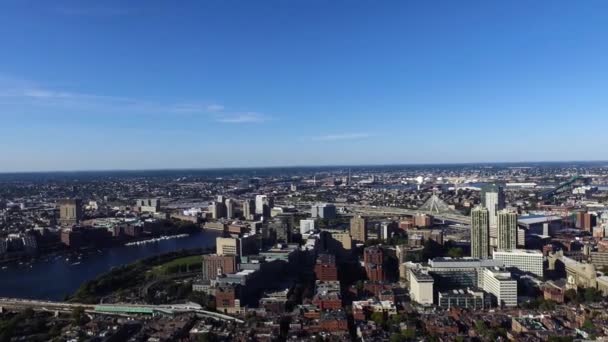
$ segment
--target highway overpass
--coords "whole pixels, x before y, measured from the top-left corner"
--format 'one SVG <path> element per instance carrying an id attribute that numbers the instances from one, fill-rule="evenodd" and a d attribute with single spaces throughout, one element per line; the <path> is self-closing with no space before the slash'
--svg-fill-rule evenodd
<path id="1" fill-rule="evenodd" d="M 368 216 L 402 215 L 429 214 L 439 220 L 453 223 L 466 224 L 466 225 L 470 224 L 470 217 L 464 215 L 451 213 L 437 213 L 416 209 L 408 209 L 395 207 L 377 206 L 365 205 L 346 203 L 332 203 L 338 208 L 344 208 L 353 213 Z M 279 206 L 284 205 L 292 205 L 303 208 L 308 208 L 319 202 L 297 202 L 293 203 L 287 202 L 283 202 L 275 204 Z"/>
<path id="2" fill-rule="evenodd" d="M 128 304 L 124 303 L 114 304 L 90 304 L 48 301 L 24 299 L 12 298 L 0 298 L 0 307 L 3 308 L 21 310 L 29 308 L 37 311 L 70 312 L 74 309 L 81 307 L 88 313 L 114 315 L 153 315 L 166 314 L 171 315 L 179 313 L 194 313 L 201 316 L 229 322 L 245 323 L 244 321 L 234 317 L 215 312 L 204 310 L 197 304 L 172 304 L 162 305 Z"/>

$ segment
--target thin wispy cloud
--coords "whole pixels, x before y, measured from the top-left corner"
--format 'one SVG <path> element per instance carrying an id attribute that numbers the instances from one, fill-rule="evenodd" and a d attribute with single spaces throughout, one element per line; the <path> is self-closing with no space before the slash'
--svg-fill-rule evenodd
<path id="1" fill-rule="evenodd" d="M 260 113 L 252 112 L 248 112 L 246 113 L 226 114 L 218 117 L 217 120 L 218 122 L 235 124 L 252 123 L 258 123 L 263 122 L 268 120 L 268 117 Z"/>
<path id="2" fill-rule="evenodd" d="M 216 104 L 212 104 L 207 106 L 207 110 L 211 112 L 220 112 L 224 110 L 225 109 L 224 106 Z"/>
<path id="3" fill-rule="evenodd" d="M 170 102 L 166 103 L 126 97 L 100 95 L 51 89 L 32 82 L 0 76 L 0 109 L 11 106 L 21 108 L 55 109 L 76 110 L 86 113 L 121 114 L 157 114 L 206 115 L 211 120 L 224 123 L 257 123 L 267 121 L 268 117 L 262 113 L 250 112 L 230 111 L 222 104 L 197 101 L 177 102 Z"/>
<path id="4" fill-rule="evenodd" d="M 343 133 L 341 134 L 331 134 L 319 136 L 312 137 L 313 142 L 314 141 L 336 141 L 353 140 L 357 140 L 364 139 L 374 136 L 370 133 Z"/>

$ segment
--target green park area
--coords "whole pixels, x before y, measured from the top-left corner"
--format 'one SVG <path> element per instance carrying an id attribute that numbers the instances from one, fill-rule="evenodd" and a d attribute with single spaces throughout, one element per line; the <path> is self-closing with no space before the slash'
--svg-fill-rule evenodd
<path id="1" fill-rule="evenodd" d="M 198 272 L 201 271 L 202 265 L 202 255 L 192 255 L 194 256 L 189 256 L 175 259 L 160 265 L 154 267 L 152 271 L 156 276 L 164 276 L 177 274 L 182 273 Z"/>
<path id="2" fill-rule="evenodd" d="M 186 250 L 169 253 L 137 261 L 133 263 L 114 268 L 108 272 L 97 277 L 85 283 L 72 295 L 65 299 L 72 302 L 96 304 L 103 298 L 110 295 L 121 297 L 129 297 L 135 294 L 139 289 L 152 282 L 156 282 L 168 279 L 176 275 L 201 271 L 202 267 L 201 255 L 211 252 L 209 250 L 198 249 L 196 250 Z"/>

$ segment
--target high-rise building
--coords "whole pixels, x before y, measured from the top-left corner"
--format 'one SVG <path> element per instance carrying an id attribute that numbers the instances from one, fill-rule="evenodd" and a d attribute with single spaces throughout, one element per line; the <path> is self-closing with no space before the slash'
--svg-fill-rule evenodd
<path id="1" fill-rule="evenodd" d="M 310 219 L 306 219 L 304 220 L 300 220 L 300 234 L 303 235 L 315 230 L 315 220 Z"/>
<path id="2" fill-rule="evenodd" d="M 67 199 L 59 201 L 60 217 L 60 224 L 63 226 L 69 226 L 74 225 L 78 223 L 83 219 L 82 199 Z"/>
<path id="3" fill-rule="evenodd" d="M 435 286 L 441 291 L 471 287 L 477 287 L 479 282 L 479 272 L 482 268 L 489 267 L 501 267 L 505 265 L 500 261 L 492 259 L 481 259 L 466 257 L 462 258 L 434 258 L 430 260 L 428 270 L 430 275 L 434 276 L 435 282 Z"/>
<path id="4" fill-rule="evenodd" d="M 240 246 L 238 239 L 234 238 L 226 237 L 228 238 L 220 237 L 216 237 L 216 254 L 219 256 L 227 256 L 231 255 L 235 256 L 239 256 Z"/>
<path id="5" fill-rule="evenodd" d="M 517 281 L 511 277 L 511 273 L 504 269 L 496 267 L 492 267 L 490 268 L 484 268 L 479 278 L 479 287 L 491 294 L 495 297 L 498 306 L 503 307 L 513 307 L 517 306 Z"/>
<path id="6" fill-rule="evenodd" d="M 335 205 L 326 203 L 322 204 L 316 204 L 311 207 L 311 214 L 312 218 L 332 219 L 336 218 L 336 209 Z"/>
<path id="7" fill-rule="evenodd" d="M 236 256 L 232 255 L 218 256 L 220 255 L 203 255 L 202 266 L 202 276 L 203 280 L 209 280 L 216 279 L 218 275 L 225 274 L 235 273 L 237 271 L 236 262 Z"/>
<path id="8" fill-rule="evenodd" d="M 542 252 L 537 250 L 532 250 L 515 249 L 507 251 L 494 251 L 493 256 L 494 260 L 501 261 L 505 267 L 513 267 L 523 272 L 535 275 L 542 279 L 544 274 L 543 269 L 544 256 Z"/>
<path id="9" fill-rule="evenodd" d="M 382 248 L 375 246 L 364 248 L 364 262 L 366 274 L 368 279 L 372 281 L 382 281 L 386 280 L 385 276 L 384 267 L 384 252 Z"/>
<path id="10" fill-rule="evenodd" d="M 156 213 L 160 211 L 161 202 L 160 199 L 156 198 L 149 198 L 145 199 L 138 199 L 136 205 L 139 211 L 143 213 Z"/>
<path id="11" fill-rule="evenodd" d="M 433 305 L 434 279 L 429 274 L 417 269 L 409 269 L 410 291 L 409 291 L 411 300 L 418 303 L 422 305 Z"/>
<path id="12" fill-rule="evenodd" d="M 256 195 L 255 202 L 255 213 L 259 215 L 263 215 L 265 218 L 270 217 L 270 214 L 271 210 L 274 206 L 274 202 L 273 198 L 266 195 Z"/>
<path id="13" fill-rule="evenodd" d="M 346 251 L 350 251 L 352 248 L 352 238 L 349 232 L 347 231 L 343 231 L 341 232 L 331 232 L 331 236 L 334 240 L 338 242 L 340 247 L 341 248 Z"/>
<path id="14" fill-rule="evenodd" d="M 294 218 L 293 215 L 276 215 L 268 225 L 269 229 L 274 232 L 277 242 L 281 242 L 288 243 L 292 242 L 292 232 L 293 222 Z"/>
<path id="15" fill-rule="evenodd" d="M 398 226 L 397 222 L 393 221 L 386 221 L 380 223 L 380 237 L 382 240 L 386 240 L 390 238 L 392 236 L 393 232 L 397 230 Z"/>
<path id="16" fill-rule="evenodd" d="M 484 259 L 489 258 L 489 212 L 487 208 L 477 207 L 471 211 L 471 232 L 470 236 L 471 244 L 471 256 L 475 258 Z"/>
<path id="17" fill-rule="evenodd" d="M 582 211 L 576 213 L 576 220 L 575 224 L 576 228 L 591 232 L 594 226 L 595 227 L 597 223 L 597 218 L 594 214 Z"/>
<path id="18" fill-rule="evenodd" d="M 498 234 L 497 239 L 497 246 L 499 250 L 511 250 L 517 248 L 517 233 L 518 229 L 517 222 L 518 218 L 517 213 L 510 211 L 506 210 L 502 210 L 498 212 L 497 221 L 497 230 Z"/>
<path id="19" fill-rule="evenodd" d="M 505 198 L 504 191 L 502 187 L 496 184 L 491 184 L 483 187 L 481 191 L 481 202 L 484 207 L 488 209 L 489 215 L 490 238 L 497 239 L 497 212 L 505 208 Z"/>
<path id="20" fill-rule="evenodd" d="M 365 242 L 367 239 L 367 220 L 363 217 L 357 216 L 350 219 L 350 232 L 353 240 L 361 242 Z"/>
<path id="21" fill-rule="evenodd" d="M 414 225 L 418 227 L 427 227 L 431 226 L 433 221 L 433 217 L 431 215 L 423 214 L 416 214 L 414 217 Z"/>
<path id="22" fill-rule="evenodd" d="M 226 217 L 230 219 L 234 218 L 235 217 L 234 202 L 232 199 L 226 199 L 224 203 L 225 203 L 224 205 L 226 209 Z"/>
<path id="23" fill-rule="evenodd" d="M 264 208 L 264 202 L 267 200 L 267 196 L 265 195 L 256 195 L 255 200 L 255 213 L 262 216 Z"/>
<path id="24" fill-rule="evenodd" d="M 247 220 L 252 220 L 254 219 L 255 209 L 255 203 L 253 200 L 247 199 L 243 201 L 243 209 L 242 207 L 243 213 L 243 217 Z"/>
<path id="25" fill-rule="evenodd" d="M 338 272 L 336 263 L 335 256 L 330 254 L 320 254 L 317 258 L 314 269 L 314 272 L 317 280 L 326 281 L 338 281 Z"/>
<path id="26" fill-rule="evenodd" d="M 213 219 L 219 219 L 225 217 L 225 207 L 224 203 L 215 201 L 214 203 L 213 201 L 209 207 L 209 210 L 211 213 Z"/>

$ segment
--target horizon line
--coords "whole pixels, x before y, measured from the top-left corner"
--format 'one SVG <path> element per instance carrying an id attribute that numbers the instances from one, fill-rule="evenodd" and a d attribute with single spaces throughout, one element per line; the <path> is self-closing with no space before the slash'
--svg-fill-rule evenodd
<path id="1" fill-rule="evenodd" d="M 367 164 L 315 164 L 263 166 L 243 166 L 221 167 L 192 167 L 170 168 L 141 168 L 91 169 L 38 170 L 34 171 L 0 171 L 0 175 L 23 174 L 65 173 L 81 173 L 104 172 L 135 172 L 158 171 L 202 171 L 225 170 L 267 169 L 296 168 L 330 168 L 353 167 L 370 167 L 403 166 L 449 166 L 480 165 L 501 164 L 505 165 L 514 164 L 539 164 L 562 163 L 599 163 L 608 162 L 608 160 L 548 160 L 546 161 L 499 161 L 477 162 L 463 162 L 441 163 L 434 162 L 428 163 L 399 163 L 393 164 L 389 163 Z"/>

